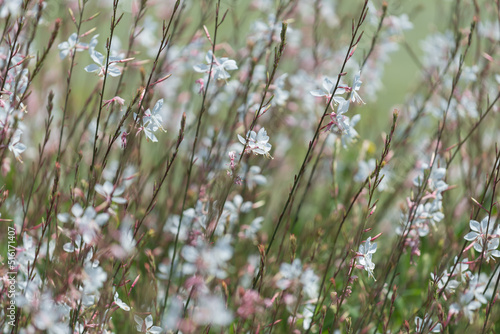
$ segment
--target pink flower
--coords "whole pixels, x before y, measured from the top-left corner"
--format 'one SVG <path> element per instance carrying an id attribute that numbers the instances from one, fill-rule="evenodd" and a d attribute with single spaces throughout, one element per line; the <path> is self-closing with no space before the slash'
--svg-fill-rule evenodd
<path id="1" fill-rule="evenodd" d="M 254 290 L 246 290 L 242 298 L 241 304 L 237 310 L 237 314 L 244 319 L 248 318 L 254 314 L 263 310 L 263 301 L 258 292 Z"/>

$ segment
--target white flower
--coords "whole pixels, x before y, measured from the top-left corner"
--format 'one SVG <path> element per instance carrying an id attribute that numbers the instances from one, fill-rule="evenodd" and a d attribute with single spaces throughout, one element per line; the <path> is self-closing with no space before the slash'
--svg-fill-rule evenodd
<path id="1" fill-rule="evenodd" d="M 144 114 L 143 119 L 143 123 L 146 124 L 150 123 L 152 124 L 152 128 L 156 128 L 156 130 L 159 129 L 165 132 L 166 132 L 162 125 L 163 120 L 161 115 L 160 112 L 162 108 L 163 104 L 163 99 L 159 99 L 153 108 L 153 110 L 147 109 Z"/>
<path id="2" fill-rule="evenodd" d="M 264 155 L 269 158 L 272 158 L 269 152 L 272 147 L 272 145 L 268 143 L 269 139 L 269 136 L 267 136 L 267 133 L 263 127 L 257 133 L 254 131 L 249 131 L 247 134 L 246 139 L 238 135 L 239 140 L 243 145 L 247 144 L 246 150 L 253 152 L 255 154 L 260 154 Z"/>
<path id="3" fill-rule="evenodd" d="M 72 55 L 74 51 L 75 52 L 79 52 L 82 51 L 87 48 L 89 48 L 89 45 L 85 43 L 79 43 L 78 40 L 78 35 L 74 32 L 68 39 L 68 41 L 61 42 L 58 46 L 59 51 L 60 49 L 59 55 L 61 59 L 65 59 L 68 55 Z M 92 38 L 91 44 L 94 45 L 97 43 L 97 38 L 98 34 Z"/>
<path id="4" fill-rule="evenodd" d="M 122 309 L 126 311 L 130 311 L 130 307 L 119 298 L 118 292 L 115 292 L 114 297 L 114 301 L 117 306 L 118 306 Z"/>
<path id="5" fill-rule="evenodd" d="M 92 64 L 85 67 L 85 71 L 90 73 L 95 72 L 98 76 L 103 77 L 106 71 L 106 60 L 104 55 L 94 49 L 89 49 L 90 54 L 92 58 L 96 64 Z M 121 70 L 113 63 L 121 60 L 123 60 L 117 57 L 113 57 L 109 57 L 108 67 L 107 71 L 110 76 L 115 77 L 121 75 Z"/>
<path id="6" fill-rule="evenodd" d="M 354 79 L 354 83 L 353 81 L 352 88 L 350 98 L 351 101 L 360 103 L 365 104 L 365 103 L 361 98 L 358 93 L 359 90 L 362 82 L 360 79 L 360 72 L 359 72 L 355 75 Z"/>
<path id="7" fill-rule="evenodd" d="M 241 195 L 238 194 L 234 196 L 233 201 L 226 201 L 224 204 L 224 210 L 221 216 L 221 220 L 226 221 L 224 220 L 229 220 L 230 223 L 233 224 L 238 220 L 240 213 L 244 213 L 249 212 L 252 208 L 252 201 L 245 201 Z"/>
<path id="8" fill-rule="evenodd" d="M 23 234 L 23 242 L 22 247 L 19 247 L 17 251 L 17 260 L 23 270 L 27 272 L 27 268 L 33 263 L 36 256 L 37 245 L 31 236 L 25 232 Z"/>
<path id="9" fill-rule="evenodd" d="M 121 249 L 123 252 L 123 256 L 125 256 L 132 253 L 132 252 L 135 248 L 136 242 L 134 238 L 134 234 L 132 230 L 133 226 L 127 226 L 126 224 L 122 224 L 123 228 L 120 229 L 120 245 Z"/>
<path id="10" fill-rule="evenodd" d="M 160 112 L 162 108 L 163 104 L 163 99 L 159 99 L 153 108 L 153 110 L 147 109 L 144 113 L 142 121 L 143 126 L 142 126 L 141 130 L 144 131 L 148 141 L 158 142 L 158 140 L 154 133 L 159 130 L 164 132 L 168 132 L 164 128 L 162 124 L 163 121 Z M 134 114 L 134 117 L 137 118 L 137 114 Z"/>
<path id="11" fill-rule="evenodd" d="M 165 225 L 164 226 L 164 231 L 176 235 L 179 229 L 179 239 L 185 241 L 188 236 L 190 231 L 194 231 L 195 230 L 200 231 L 207 228 L 206 224 L 208 209 L 202 201 L 198 200 L 195 207 L 186 209 L 183 214 L 181 226 L 179 227 L 180 215 L 172 215 L 168 217 Z"/>
<path id="12" fill-rule="evenodd" d="M 271 100 L 272 105 L 284 106 L 290 95 L 289 91 L 285 90 L 285 80 L 288 75 L 287 72 L 279 77 L 275 80 L 274 85 L 276 87 L 274 90 L 274 97 L 272 101 Z"/>
<path id="13" fill-rule="evenodd" d="M 455 272 L 457 275 L 457 277 L 460 277 L 462 282 L 464 282 L 468 279 L 471 278 L 471 272 L 469 271 L 468 258 L 464 258 L 462 261 L 457 264 L 456 263 L 458 259 L 457 255 L 454 260 L 454 264 L 451 266 L 450 270 L 451 270 L 455 267 L 455 263 L 456 265 L 455 271 L 452 272 L 452 276 Z"/>
<path id="14" fill-rule="evenodd" d="M 469 284 L 469 288 L 468 293 L 472 293 L 477 301 L 478 301 L 482 304 L 487 304 L 488 302 L 485 296 L 486 291 L 487 279 L 486 282 L 482 282 L 478 275 L 474 275 L 470 281 Z"/>
<path id="15" fill-rule="evenodd" d="M 23 162 L 20 156 L 20 154 L 24 152 L 26 150 L 26 146 L 20 142 L 20 139 L 22 132 L 21 130 L 17 129 L 14 133 L 8 147 L 11 152 L 13 152 L 14 155 L 17 160 L 22 163 Z"/>
<path id="16" fill-rule="evenodd" d="M 324 76 L 323 83 L 323 90 L 316 90 L 310 91 L 310 94 L 316 97 L 330 97 L 335 87 L 335 84 L 329 78 L 325 77 Z M 339 86 L 335 92 L 335 95 L 337 95 L 344 94 L 346 91 L 344 87 L 340 86 Z M 334 95 L 334 100 L 338 99 L 335 96 Z"/>
<path id="17" fill-rule="evenodd" d="M 2 2 L 2 6 L 0 6 L 0 18 L 5 18 L 9 15 L 10 15 L 14 18 L 18 16 L 21 10 L 23 2 L 22 0 L 6 0 Z"/>
<path id="18" fill-rule="evenodd" d="M 455 303 L 450 306 L 450 313 L 454 313 L 457 314 L 461 312 L 468 318 L 470 323 L 473 324 L 473 317 L 475 312 L 481 307 L 481 303 L 477 300 L 473 300 L 474 298 L 474 294 L 469 292 L 461 295 L 458 303 Z"/>
<path id="19" fill-rule="evenodd" d="M 463 238 L 468 241 L 476 241 L 479 239 L 483 238 L 487 235 L 491 236 L 493 233 L 494 221 L 490 221 L 489 216 L 484 217 L 480 223 L 474 220 L 470 220 L 470 227 L 471 231 Z M 480 247 L 476 248 L 475 245 L 475 249 L 480 252 L 482 251 Z"/>
<path id="20" fill-rule="evenodd" d="M 303 322 L 303 326 L 304 330 L 306 330 L 310 328 L 312 322 L 313 314 L 314 316 L 315 305 L 313 304 L 306 304 L 304 307 L 302 314 L 304 318 Z"/>
<path id="21" fill-rule="evenodd" d="M 422 61 L 426 68 L 434 67 L 439 68 L 443 68 L 449 60 L 451 56 L 451 52 L 455 47 L 455 40 L 453 32 L 448 30 L 444 33 L 437 33 L 429 35 L 423 40 L 420 42 L 423 50 L 424 54 Z"/>
<path id="22" fill-rule="evenodd" d="M 218 240 L 212 248 L 203 241 L 200 237 L 196 242 L 196 246 L 186 245 L 182 248 L 181 255 L 186 261 L 183 266 L 183 273 L 189 275 L 197 273 L 201 273 L 223 279 L 227 277 L 226 266 L 227 268 L 227 262 L 233 257 L 233 247 L 230 245 L 231 239 L 229 235 Z"/>
<path id="23" fill-rule="evenodd" d="M 323 127 L 326 131 L 331 131 L 337 134 L 342 135 L 346 134 L 350 137 L 354 138 L 357 136 L 357 132 L 353 129 L 351 134 L 351 121 L 348 117 L 344 115 L 349 110 L 350 100 L 345 100 L 342 96 L 335 99 L 338 105 L 336 112 L 330 113 L 330 117 L 331 121 L 327 125 Z M 359 119 L 356 119 L 352 125 L 355 125 Z"/>
<path id="24" fill-rule="evenodd" d="M 314 272 L 311 268 L 307 268 L 302 274 L 300 278 L 300 282 L 302 283 L 303 287 L 303 292 L 310 298 L 315 299 L 318 297 L 319 287 L 319 278 Z"/>
<path id="25" fill-rule="evenodd" d="M 169 299 L 169 305 L 164 314 L 163 313 L 162 323 L 165 329 L 173 331 L 178 328 L 179 321 L 182 316 L 184 307 L 182 300 L 182 298 L 178 296 L 174 296 L 174 297 Z"/>
<path id="26" fill-rule="evenodd" d="M 140 317 L 136 315 L 134 315 L 134 319 L 136 323 L 136 328 L 138 332 L 155 334 L 160 333 L 162 332 L 162 328 L 161 328 L 157 326 L 153 326 L 153 320 L 152 315 L 148 315 L 144 320 Z"/>
<path id="27" fill-rule="evenodd" d="M 445 286 L 446 284 L 445 292 L 450 293 L 454 293 L 456 288 L 461 284 L 459 282 L 455 280 L 450 278 L 448 273 L 446 269 L 440 277 L 439 277 L 433 273 L 430 274 L 433 281 L 437 282 L 437 286 L 439 290 L 442 290 Z"/>
<path id="28" fill-rule="evenodd" d="M 389 32 L 392 36 L 393 35 L 403 34 L 403 31 L 413 29 L 413 24 L 409 19 L 408 15 L 407 14 L 403 14 L 399 16 L 396 16 L 392 15 L 387 18 L 389 27 Z"/>
<path id="29" fill-rule="evenodd" d="M 310 91 L 310 94 L 316 97 L 325 97 L 327 101 L 329 101 L 332 95 L 335 85 L 329 78 L 325 77 L 323 81 L 323 90 L 316 90 Z M 339 85 L 336 90 L 331 102 L 331 106 L 333 110 L 333 103 L 337 104 L 341 103 L 346 100 L 345 99 L 341 97 L 337 97 L 336 95 L 341 95 L 345 93 L 346 93 L 346 88 L 343 86 Z"/>
<path id="30" fill-rule="evenodd" d="M 282 263 L 280 267 L 280 274 L 281 278 L 276 282 L 277 287 L 284 290 L 291 286 L 294 280 L 299 278 L 302 273 L 302 265 L 300 259 L 295 259 L 291 264 L 287 263 Z"/>
<path id="31" fill-rule="evenodd" d="M 480 253 L 485 252 L 485 257 L 487 262 L 494 257 L 500 257 L 500 251 L 497 249 L 500 243 L 500 235 L 496 232 L 494 230 L 495 221 L 487 216 L 480 223 L 474 220 L 470 220 L 470 228 L 472 231 L 467 234 L 464 238 L 465 240 L 474 242 L 474 249 Z M 486 241 L 486 248 L 485 246 Z"/>
<path id="32" fill-rule="evenodd" d="M 75 251 L 79 252 L 82 247 L 83 249 L 84 245 L 84 244 L 80 235 L 77 235 L 74 241 L 72 241 L 63 245 L 63 250 L 64 250 L 69 253 L 71 253 Z M 59 216 L 58 214 L 59 221 L 63 221 Z M 60 214 L 63 215 L 65 214 Z"/>
<path id="33" fill-rule="evenodd" d="M 109 218 L 109 214 L 105 213 L 96 214 L 95 208 L 89 207 L 84 210 L 80 205 L 81 204 L 76 203 L 71 210 L 73 217 L 72 217 L 67 213 L 62 213 L 57 216 L 61 222 L 66 223 L 72 220 L 78 228 L 80 232 L 85 243 L 89 244 L 93 241 L 97 234 L 100 230 L 100 226 L 102 226 L 107 222 Z"/>
<path id="34" fill-rule="evenodd" d="M 437 191 L 438 196 L 439 200 L 441 197 L 441 193 L 446 190 L 448 186 L 444 180 L 446 173 L 446 168 L 441 167 L 437 167 L 437 163 L 434 163 L 428 179 L 429 187 L 431 191 Z M 424 163 L 422 166 L 418 176 L 414 180 L 413 182 L 415 186 L 420 186 L 424 179 L 424 171 L 430 168 L 428 164 Z"/>
<path id="35" fill-rule="evenodd" d="M 86 262 L 84 267 L 85 277 L 83 280 L 84 290 L 85 293 L 90 294 L 98 292 L 102 287 L 107 278 L 107 274 L 100 266 L 90 262 Z"/>
<path id="36" fill-rule="evenodd" d="M 41 296 L 39 298 L 38 312 L 34 315 L 33 319 L 33 323 L 37 328 L 37 329 L 47 333 L 54 334 L 62 334 L 67 333 L 67 324 L 63 321 L 63 317 L 66 315 L 62 306 L 55 303 L 53 298 L 50 293 L 46 292 Z"/>
<path id="37" fill-rule="evenodd" d="M 107 202 L 109 203 L 113 202 L 117 204 L 124 204 L 128 201 L 122 197 L 118 197 L 124 192 L 124 188 L 120 187 L 115 189 L 112 183 L 108 181 L 104 181 L 106 182 L 102 185 L 98 184 L 95 187 L 95 191 L 106 199 Z"/>
<path id="38" fill-rule="evenodd" d="M 346 125 L 346 130 L 342 133 L 341 137 L 341 141 L 344 148 L 346 148 L 348 144 L 351 144 L 355 142 L 359 136 L 357 132 L 354 128 L 355 125 L 360 121 L 361 117 L 361 115 L 357 114 L 351 118 L 345 117 L 347 116 L 342 116 L 344 120 L 344 124 Z M 382 191 L 382 187 L 379 186 L 378 189 Z"/>
<path id="39" fill-rule="evenodd" d="M 199 298 L 198 304 L 193 313 L 193 321 L 198 324 L 202 325 L 211 324 L 219 326 L 225 326 L 230 324 L 233 318 L 232 313 L 225 306 L 224 300 L 218 296 L 212 296 L 206 295 Z"/>
<path id="40" fill-rule="evenodd" d="M 273 35 L 275 40 L 280 34 L 281 28 L 281 24 L 277 20 L 275 14 L 269 14 L 267 18 L 267 23 L 261 20 L 257 20 L 253 22 L 250 28 L 250 34 L 248 40 L 253 42 L 258 44 L 256 45 L 262 48 L 265 46 L 263 44 Z M 272 6 L 272 1 L 264 1 L 269 4 L 267 9 L 262 6 L 262 4 L 259 6 L 259 1 L 253 1 L 252 5 L 258 6 L 263 13 L 270 9 L 273 5 Z M 262 49 L 258 48 L 258 52 Z M 287 32 L 288 35 L 288 29 Z"/>
<path id="41" fill-rule="evenodd" d="M 308 298 L 314 299 L 318 297 L 319 287 L 319 278 L 310 267 L 304 270 L 302 265 L 301 260 L 296 258 L 291 264 L 287 263 L 282 263 L 280 267 L 279 278 L 275 285 L 282 290 L 285 290 L 295 285 L 296 286 L 298 285 L 302 287 L 302 290 Z"/>
<path id="42" fill-rule="evenodd" d="M 254 238 L 259 230 L 261 229 L 262 223 L 264 221 L 264 217 L 257 217 L 251 222 L 250 226 L 246 229 L 244 234 L 246 238 Z"/>
<path id="43" fill-rule="evenodd" d="M 149 142 L 149 140 L 153 142 L 158 142 L 158 140 L 154 133 L 157 129 L 154 125 L 153 123 L 148 123 L 148 124 L 144 126 L 142 130 L 143 130 L 148 140 Z"/>
<path id="44" fill-rule="evenodd" d="M 219 61 L 213 54 L 211 50 L 209 50 L 206 55 L 205 59 L 206 59 L 207 64 L 199 64 L 192 67 L 196 72 L 203 73 L 209 73 L 211 65 L 212 65 L 211 71 L 211 75 L 216 79 L 221 79 L 225 80 L 231 77 L 227 71 L 234 70 L 238 69 L 236 62 L 225 57 L 221 57 Z"/>
<path id="45" fill-rule="evenodd" d="M 258 166 L 251 166 L 247 172 L 246 171 L 246 176 L 245 180 L 249 190 L 253 190 L 253 188 L 257 185 L 263 185 L 267 183 L 267 180 L 265 176 L 261 175 L 261 168 Z"/>
<path id="46" fill-rule="evenodd" d="M 375 267 L 375 265 L 372 261 L 372 255 L 376 252 L 377 248 L 377 243 L 371 243 L 371 237 L 368 237 L 368 238 L 365 243 L 360 245 L 359 248 L 358 254 L 359 258 L 358 262 L 368 273 L 374 280 L 376 280 L 373 274 L 373 271 Z"/>
<path id="47" fill-rule="evenodd" d="M 499 41 L 500 39 L 500 26 L 498 20 L 491 21 L 481 20 L 478 25 L 478 31 L 479 35 L 495 41 Z"/>
<path id="48" fill-rule="evenodd" d="M 363 182 L 368 177 L 372 174 L 376 167 L 376 160 L 374 159 L 369 159 L 368 161 L 360 160 L 358 163 L 358 171 L 354 177 L 353 180 L 357 182 Z"/>

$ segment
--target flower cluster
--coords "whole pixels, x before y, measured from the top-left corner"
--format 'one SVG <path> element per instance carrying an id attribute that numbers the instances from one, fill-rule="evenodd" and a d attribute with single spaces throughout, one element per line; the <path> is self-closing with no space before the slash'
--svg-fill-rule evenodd
<path id="1" fill-rule="evenodd" d="M 345 115 L 348 111 L 351 102 L 364 103 L 358 92 L 360 89 L 362 81 L 360 80 L 361 72 L 358 72 L 354 77 L 352 86 L 350 87 L 339 83 L 335 84 L 328 78 L 326 76 L 323 81 L 323 90 L 314 90 L 309 93 L 316 97 L 324 97 L 329 104 L 332 110 L 337 110 L 330 113 L 330 122 L 323 127 L 326 131 L 331 131 L 337 134 L 342 140 L 343 146 L 345 147 L 356 139 L 358 135 L 354 127 L 361 117 L 357 114 L 351 118 Z M 340 95 L 349 94 L 348 99 L 346 99 Z"/>
<path id="2" fill-rule="evenodd" d="M 277 276 L 276 286 L 280 289 L 290 294 L 287 302 L 286 303 L 288 308 L 292 309 L 295 305 L 297 301 L 295 297 L 292 293 L 294 291 L 299 291 L 299 294 L 303 294 L 305 298 L 308 298 L 302 310 L 303 325 L 304 329 L 309 328 L 311 322 L 315 303 L 318 297 L 319 291 L 319 278 L 310 267 L 304 270 L 300 259 L 294 259 L 292 263 L 282 263 L 280 266 L 280 270 Z M 291 319 L 293 323 L 296 319 Z"/>
<path id="3" fill-rule="evenodd" d="M 479 222 L 471 219 L 469 223 L 471 232 L 464 236 L 464 239 L 471 242 L 469 249 L 472 245 L 476 251 L 488 262 L 493 259 L 500 257 L 500 250 L 497 249 L 500 244 L 500 227 L 495 225 L 495 220 L 488 215 Z"/>
<path id="4" fill-rule="evenodd" d="M 413 181 L 414 186 L 423 189 L 425 193 L 419 202 L 414 202 L 408 199 L 408 212 L 402 214 L 400 222 L 402 224 L 396 229 L 396 233 L 405 236 L 405 245 L 410 247 L 412 255 L 418 256 L 421 254 L 419 249 L 420 243 L 420 238 L 427 236 L 430 231 L 430 227 L 436 228 L 437 224 L 444 219 L 442 204 L 443 197 L 442 193 L 447 190 L 449 186 L 444 180 L 446 176 L 446 168 L 441 167 L 437 167 L 436 163 L 432 165 L 432 168 L 428 165 L 424 163 Z"/>

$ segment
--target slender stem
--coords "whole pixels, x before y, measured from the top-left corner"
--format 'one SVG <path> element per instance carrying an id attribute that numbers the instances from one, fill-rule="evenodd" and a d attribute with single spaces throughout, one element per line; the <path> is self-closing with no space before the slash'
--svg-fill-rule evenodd
<path id="1" fill-rule="evenodd" d="M 99 107 L 97 116 L 92 155 L 92 161 L 90 167 L 89 176 L 89 187 L 87 197 L 87 203 L 89 203 L 91 199 L 91 196 L 94 192 L 94 186 L 97 181 L 94 174 L 95 164 L 98 149 L 97 147 L 99 135 L 99 125 L 102 111 L 103 107 L 103 102 L 107 79 L 108 77 L 108 71 L 110 63 L 111 45 L 113 38 L 115 29 L 121 18 L 121 16 L 117 19 L 117 11 L 119 0 L 113 0 L 113 12 L 111 20 L 110 31 L 110 35 L 107 41 L 106 49 L 107 47 L 105 70 L 104 70 L 102 87 L 100 95 Z"/>
<path id="2" fill-rule="evenodd" d="M 198 116 L 195 136 L 191 150 L 191 156 L 187 171 L 186 182 L 179 221 L 174 243 L 174 247 L 170 266 L 170 270 L 166 288 L 166 294 L 163 303 L 161 314 L 162 317 L 166 307 L 169 295 L 169 291 L 172 279 L 177 251 L 182 220 L 186 203 L 194 163 L 194 159 L 203 116 L 206 110 L 205 102 L 207 97 L 208 89 L 210 85 L 212 75 L 211 75 L 214 62 L 212 58 L 208 73 L 209 73 Z M 215 58 L 215 47 L 217 39 L 217 34 L 219 26 L 219 18 L 220 0 L 218 0 L 216 4 L 215 21 L 214 33 L 212 45 L 212 54 Z"/>
<path id="3" fill-rule="evenodd" d="M 69 71 L 68 76 L 66 82 L 67 82 L 66 89 L 64 107 L 63 107 L 59 138 L 58 149 L 56 160 L 57 162 L 61 162 L 61 149 L 63 138 L 66 116 L 68 108 L 69 98 L 71 91 L 71 82 L 73 74 L 73 70 L 75 65 L 76 50 L 71 51 L 71 59 Z M 78 4 L 80 8 L 80 14 L 78 22 L 76 28 L 77 39 L 76 43 L 78 43 L 78 39 L 80 34 L 80 31 L 83 20 L 83 16 L 85 7 L 87 0 L 83 0 L 81 6 L 79 0 Z"/>

